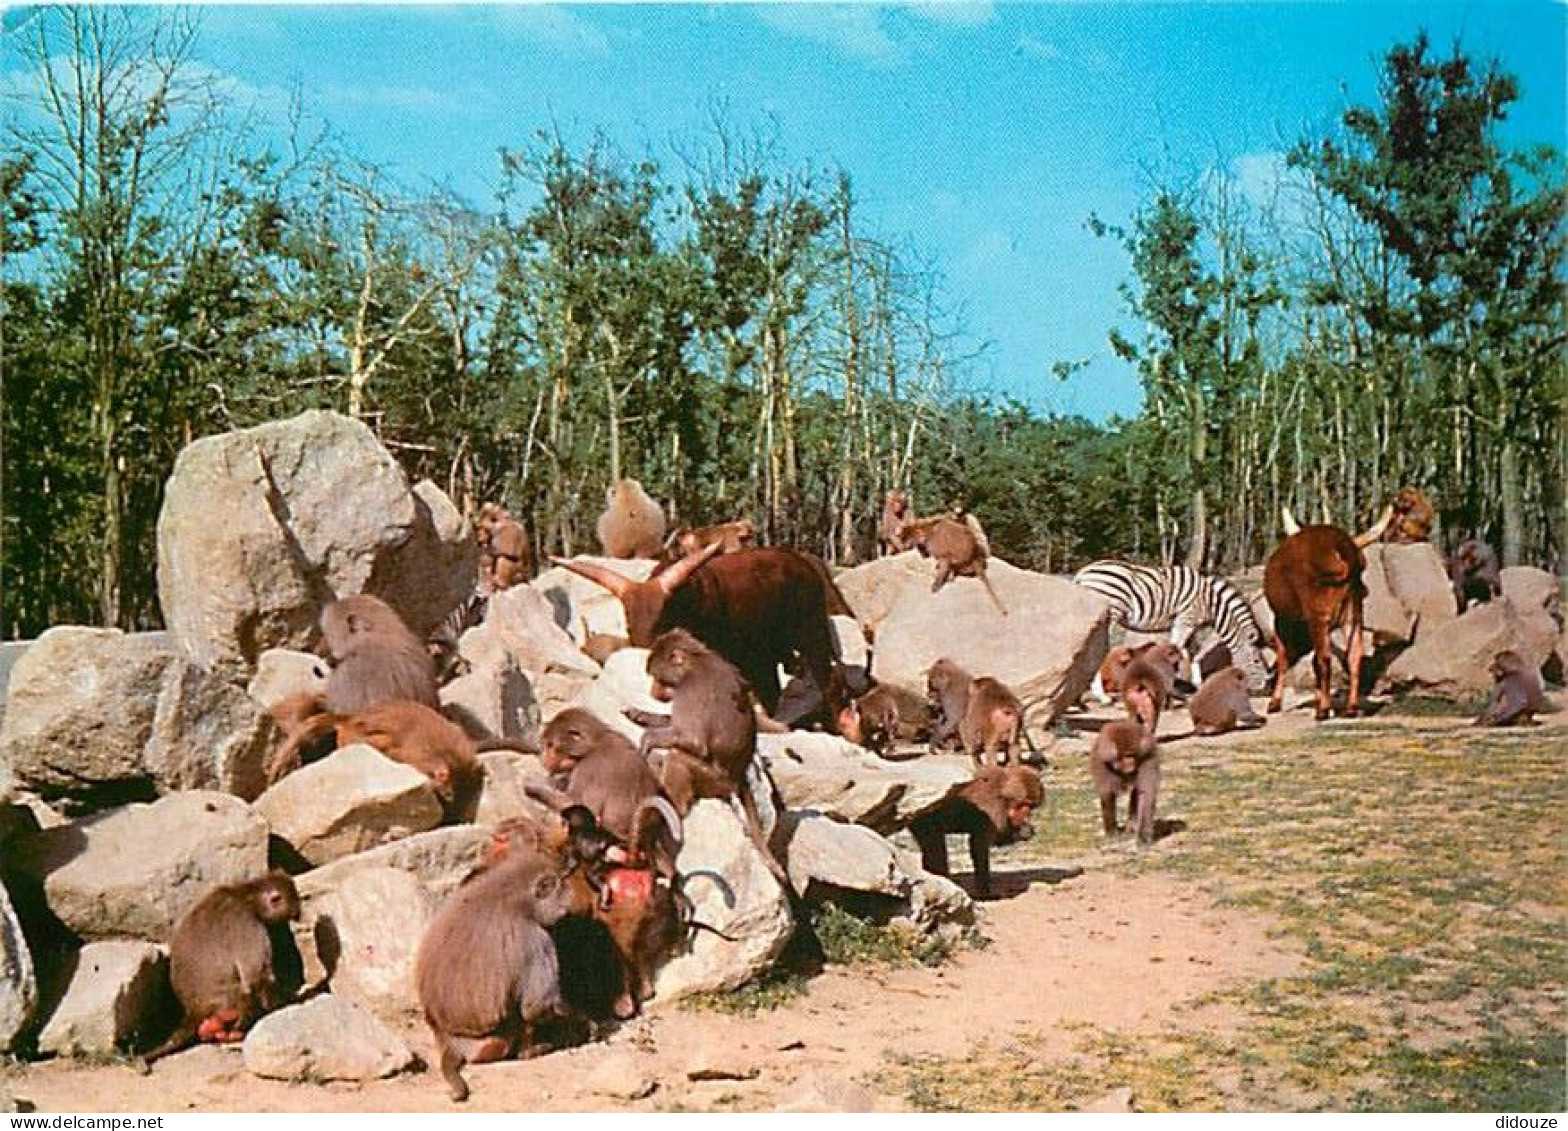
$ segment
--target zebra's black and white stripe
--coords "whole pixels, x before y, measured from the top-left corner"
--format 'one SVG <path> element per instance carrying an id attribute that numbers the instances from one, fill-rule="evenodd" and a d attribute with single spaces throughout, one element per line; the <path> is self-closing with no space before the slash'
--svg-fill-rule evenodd
<path id="1" fill-rule="evenodd" d="M 488 585 L 481 582 L 465 600 L 451 610 L 427 636 L 427 641 L 437 672 L 438 682 L 443 683 L 458 674 L 460 665 L 458 646 L 463 633 L 483 622 L 492 592 Z"/>
<path id="2" fill-rule="evenodd" d="M 1074 581 L 1106 598 L 1112 605 L 1112 619 L 1137 632 L 1170 632 L 1171 641 L 1186 649 L 1199 627 L 1211 626 L 1216 637 L 1229 649 L 1233 663 L 1244 671 L 1252 688 L 1262 688 L 1270 678 L 1260 651 L 1264 636 L 1247 600 L 1224 578 L 1204 574 L 1185 566 L 1149 567 L 1113 560 L 1093 562 L 1075 574 Z"/>

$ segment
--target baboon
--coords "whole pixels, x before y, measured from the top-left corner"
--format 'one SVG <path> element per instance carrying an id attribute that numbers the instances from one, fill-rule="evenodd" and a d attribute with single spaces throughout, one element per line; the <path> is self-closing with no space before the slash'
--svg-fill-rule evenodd
<path id="1" fill-rule="evenodd" d="M 1039 774 L 1031 768 L 1016 765 L 1007 767 L 979 767 L 973 780 L 940 806 L 917 817 L 909 827 L 921 849 L 923 869 L 936 875 L 950 874 L 945 838 L 950 833 L 967 834 L 977 896 L 987 898 L 991 895 L 990 848 L 1032 838 L 1033 830 L 1030 817 L 1043 800 L 1043 785 Z"/>
<path id="2" fill-rule="evenodd" d="M 1463 613 L 1471 600 L 1486 603 L 1501 596 L 1502 590 L 1498 560 L 1494 551 L 1486 542 L 1470 539 L 1460 543 L 1449 559 L 1449 572 L 1459 612 Z"/>
<path id="3" fill-rule="evenodd" d="M 1239 668 L 1231 665 L 1208 676 L 1188 704 L 1188 710 L 1196 733 L 1200 735 L 1216 735 L 1225 733 L 1238 727 L 1261 727 L 1267 720 L 1253 711 L 1248 695 L 1248 683 L 1245 673 Z"/>
<path id="4" fill-rule="evenodd" d="M 915 517 L 908 493 L 898 490 L 888 490 L 885 495 L 884 506 L 879 526 L 879 544 L 884 555 L 901 552 L 911 547 L 907 537 L 907 527 Z"/>
<path id="5" fill-rule="evenodd" d="M 470 875 L 433 918 L 419 947 L 415 975 L 420 1001 L 439 1052 L 441 1072 L 454 1102 L 466 1101 L 470 1090 L 460 1072 L 464 1064 L 500 1060 L 520 1050 L 524 1057 L 536 1054 L 535 1026 L 564 1012 L 557 952 L 547 929 L 569 914 L 590 915 L 595 896 L 580 876 L 580 863 L 563 844 L 558 853 L 511 853 Z"/>
<path id="6" fill-rule="evenodd" d="M 987 575 L 989 544 L 977 520 L 971 515 L 966 514 L 961 517 L 947 516 L 918 520 L 905 527 L 908 542 L 925 557 L 934 558 L 937 563 L 931 592 L 937 592 L 954 576 L 976 577 L 981 581 L 995 606 L 1003 616 L 1008 613 Z"/>
<path id="7" fill-rule="evenodd" d="M 1405 486 L 1398 491 L 1392 504 L 1393 512 L 1390 523 L 1382 532 L 1382 540 L 1387 543 L 1406 544 L 1428 541 L 1435 518 L 1434 508 L 1421 490 L 1412 486 Z"/>
<path id="8" fill-rule="evenodd" d="M 666 531 L 666 518 L 660 506 L 635 479 L 622 479 L 607 491 L 607 507 L 598 520 L 596 529 L 604 554 L 616 558 L 658 558 L 664 543 Z"/>
<path id="9" fill-rule="evenodd" d="M 483 575 L 492 590 L 504 590 L 527 581 L 532 573 L 532 555 L 526 532 L 499 503 L 486 503 L 481 506 L 476 527 L 476 539 L 480 545 L 482 560 L 486 566 Z"/>
<path id="10" fill-rule="evenodd" d="M 646 662 L 654 698 L 671 705 L 668 717 L 628 708 L 626 715 L 645 729 L 639 751 L 645 756 L 658 747 L 667 751 L 660 775 L 662 790 L 684 817 L 698 798 L 740 799 L 749 834 L 780 881 L 788 885 L 782 869 L 771 854 L 747 776 L 756 751 L 757 719 L 752 691 L 739 670 L 684 629 L 672 629 L 656 639 Z"/>
<path id="11" fill-rule="evenodd" d="M 927 693 L 934 720 L 931 744 L 933 750 L 951 749 L 955 741 L 982 766 L 993 753 L 997 764 L 1004 764 L 1014 756 L 1024 736 L 1022 724 L 1023 710 L 1021 702 L 1004 684 L 990 677 L 973 677 L 956 662 L 944 657 L 934 662 L 927 674 Z"/>
<path id="12" fill-rule="evenodd" d="M 1136 648 L 1123 676 L 1123 702 L 1130 716 L 1152 734 L 1156 731 L 1159 719 L 1175 687 L 1177 675 L 1185 661 L 1184 653 L 1176 645 L 1163 641 L 1154 641 Z"/>
<path id="13" fill-rule="evenodd" d="M 238 1042 L 256 1019 L 294 999 L 303 984 L 303 963 L 287 923 L 300 915 L 300 901 L 293 880 L 279 871 L 251 881 L 214 887 L 186 912 L 175 925 L 169 944 L 170 982 L 182 1009 L 182 1018 L 171 1038 L 144 1058 L 149 1063 L 187 1046 L 193 1041 Z"/>
<path id="14" fill-rule="evenodd" d="M 543 730 L 541 761 L 557 787 L 574 801 L 587 807 L 605 828 L 629 844 L 634 843 L 634 823 L 646 800 L 659 796 L 660 782 L 633 742 L 582 708 L 569 708 L 556 714 Z"/>
<path id="15" fill-rule="evenodd" d="M 379 598 L 364 593 L 331 602 L 320 614 L 321 639 L 317 651 L 332 663 L 322 698 L 326 711 L 339 715 L 352 715 L 389 700 L 410 700 L 438 710 L 440 705 L 431 657 L 423 642 L 411 632 L 393 609 Z"/>
<path id="16" fill-rule="evenodd" d="M 1489 669 L 1495 681 L 1488 704 L 1475 721 L 1476 726 L 1533 725 L 1535 713 L 1545 712 L 1546 706 L 1539 671 L 1514 650 L 1504 650 L 1495 656 Z"/>
<path id="17" fill-rule="evenodd" d="M 720 546 L 719 553 L 733 553 L 756 546 L 756 528 L 750 519 L 744 518 L 698 528 L 680 530 L 672 537 L 669 558 L 675 560 L 702 552 L 707 547 L 716 543 Z"/>
<path id="18" fill-rule="evenodd" d="M 1117 798 L 1122 793 L 1129 793 L 1129 829 L 1135 829 L 1140 843 L 1152 843 L 1154 839 L 1154 818 L 1160 779 L 1160 757 L 1155 735 L 1131 719 L 1109 722 L 1102 727 L 1090 751 L 1090 771 L 1100 802 L 1105 833 L 1112 836 L 1120 830 L 1117 821 Z"/>
<path id="19" fill-rule="evenodd" d="M 877 685 L 847 705 L 839 712 L 838 729 L 840 734 L 854 743 L 879 755 L 885 754 L 899 736 L 901 719 L 896 698 L 887 687 Z"/>

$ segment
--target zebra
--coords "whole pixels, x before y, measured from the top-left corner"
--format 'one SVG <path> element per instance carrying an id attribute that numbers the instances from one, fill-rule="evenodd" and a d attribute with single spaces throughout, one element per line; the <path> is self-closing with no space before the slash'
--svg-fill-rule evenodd
<path id="1" fill-rule="evenodd" d="M 487 582 L 482 580 L 477 583 L 473 592 L 450 611 L 428 634 L 426 641 L 439 684 L 443 684 L 463 673 L 466 666 L 458 651 L 460 639 L 467 630 L 478 625 L 484 620 L 493 591 Z"/>
<path id="2" fill-rule="evenodd" d="M 1252 688 L 1265 688 L 1270 678 L 1261 650 L 1265 637 L 1247 601 L 1229 581 L 1183 566 L 1149 567 L 1113 560 L 1093 562 L 1076 573 L 1073 580 L 1108 600 L 1112 606 L 1112 621 L 1136 632 L 1157 632 L 1169 629 L 1172 642 L 1185 649 L 1199 628 L 1212 625 L 1215 636 L 1229 651 L 1233 663 L 1244 671 Z M 1201 683 L 1198 659 L 1192 656 L 1192 682 Z"/>

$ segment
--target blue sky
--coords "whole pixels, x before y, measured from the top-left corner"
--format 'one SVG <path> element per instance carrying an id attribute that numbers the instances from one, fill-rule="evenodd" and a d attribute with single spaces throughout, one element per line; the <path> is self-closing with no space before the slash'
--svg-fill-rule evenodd
<path id="1" fill-rule="evenodd" d="M 601 129 L 626 156 L 650 151 L 675 171 L 670 138 L 700 146 L 716 100 L 741 130 L 776 120 L 782 150 L 792 162 L 839 163 L 853 175 L 865 221 L 936 264 L 971 336 L 992 346 L 973 372 L 976 382 L 1049 411 L 1132 414 L 1140 401 L 1136 376 L 1107 349 L 1106 330 L 1120 318 L 1116 288 L 1129 274 L 1123 251 L 1084 229 L 1088 214 L 1125 220 L 1158 176 L 1187 177 L 1224 162 L 1261 187 L 1292 140 L 1374 93 L 1377 59 L 1424 26 L 1441 49 L 1459 35 L 1472 55 L 1496 55 L 1521 81 L 1523 94 L 1507 130 L 1512 141 L 1564 144 L 1566 7 L 1555 3 L 1471 3 L 1166 4 L 688 5 L 453 7 L 224 7 L 207 9 L 198 54 L 274 111 L 298 81 L 312 110 L 332 123 L 353 151 L 391 167 L 402 183 L 445 182 L 480 206 L 490 204 L 499 147 L 520 147 L 553 119 L 571 140 Z M 1085 358 L 1091 365 L 1064 386 L 1049 375 L 1052 362 Z"/>

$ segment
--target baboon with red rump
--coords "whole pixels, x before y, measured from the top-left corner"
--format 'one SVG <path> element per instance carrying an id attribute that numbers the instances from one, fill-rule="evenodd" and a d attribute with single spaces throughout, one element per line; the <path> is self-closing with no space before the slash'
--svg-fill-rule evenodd
<path id="1" fill-rule="evenodd" d="M 1105 835 L 1114 835 L 1121 830 L 1117 820 L 1118 797 L 1125 792 L 1129 797 L 1128 829 L 1135 831 L 1140 843 L 1153 843 L 1155 831 L 1155 817 L 1160 779 L 1160 757 L 1156 736 L 1133 719 L 1111 721 L 1102 727 L 1090 751 L 1089 762 L 1091 776 L 1100 802 Z"/>
<path id="2" fill-rule="evenodd" d="M 177 921 L 169 942 L 169 979 L 182 1011 L 181 1020 L 170 1039 L 143 1059 L 149 1063 L 198 1041 L 236 1043 L 259 1017 L 293 1000 L 303 984 L 303 964 L 288 924 L 300 915 L 300 899 L 292 879 L 278 871 L 254 880 L 216 887 L 201 898 Z"/>
<path id="3" fill-rule="evenodd" d="M 1006 767 L 980 767 L 972 780 L 940 806 L 917 817 L 909 827 L 921 850 L 923 869 L 934 874 L 949 876 L 949 864 L 945 836 L 959 833 L 967 837 L 978 897 L 987 898 L 991 895 L 990 849 L 1032 838 L 1034 832 L 1031 821 L 1032 813 L 1043 802 L 1043 784 L 1037 771 L 1017 765 Z"/>

